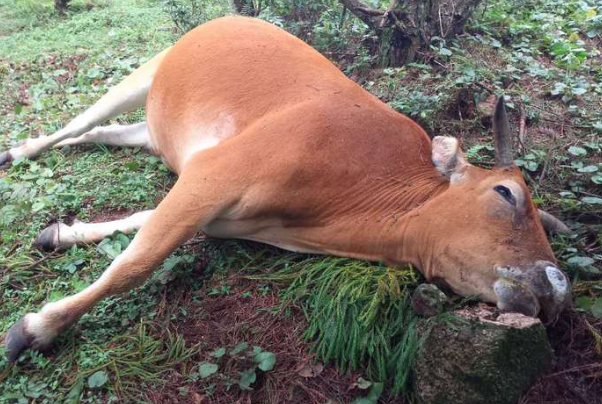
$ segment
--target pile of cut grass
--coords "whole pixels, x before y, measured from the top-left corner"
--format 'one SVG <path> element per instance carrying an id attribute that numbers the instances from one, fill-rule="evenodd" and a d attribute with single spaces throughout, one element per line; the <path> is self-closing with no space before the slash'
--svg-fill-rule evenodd
<path id="1" fill-rule="evenodd" d="M 253 279 L 275 282 L 284 286 L 281 294 L 284 306 L 297 305 L 301 307 L 310 325 L 303 335 L 307 340 L 313 342 L 314 350 L 318 357 L 326 363 L 335 363 L 341 371 L 361 370 L 371 381 L 386 382 L 392 395 L 408 394 L 408 384 L 413 363 L 419 347 L 419 338 L 416 331 L 418 318 L 412 311 L 410 301 L 411 290 L 419 283 L 419 275 L 410 267 L 393 268 L 363 261 L 344 258 L 300 255 L 284 257 L 276 255 L 273 260 L 263 254 L 261 259 L 251 260 L 245 269 L 254 269 L 252 262 L 261 262 L 263 268 L 272 268 L 272 272 L 249 276 Z"/>

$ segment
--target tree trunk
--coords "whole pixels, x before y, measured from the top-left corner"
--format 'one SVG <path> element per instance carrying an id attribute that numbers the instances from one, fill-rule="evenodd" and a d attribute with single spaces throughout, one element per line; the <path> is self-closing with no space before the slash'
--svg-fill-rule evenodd
<path id="1" fill-rule="evenodd" d="M 63 14 L 67 11 L 68 3 L 72 0 L 55 0 L 54 2 L 55 6 L 55 10 L 60 13 Z"/>
<path id="2" fill-rule="evenodd" d="M 433 37 L 448 39 L 462 32 L 465 24 L 481 0 L 392 0 L 390 6 L 385 10 L 372 8 L 364 4 L 359 0 L 339 0 L 345 7 L 377 33 L 379 37 L 379 47 L 380 61 L 383 66 L 395 66 L 414 61 L 419 50 L 428 47 Z"/>

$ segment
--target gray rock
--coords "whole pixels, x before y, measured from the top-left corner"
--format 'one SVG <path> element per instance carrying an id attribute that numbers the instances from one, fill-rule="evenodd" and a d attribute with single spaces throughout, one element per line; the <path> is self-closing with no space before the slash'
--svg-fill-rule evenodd
<path id="1" fill-rule="evenodd" d="M 414 389 L 420 402 L 431 404 L 512 404 L 518 401 L 522 393 L 532 385 L 549 367 L 551 359 L 551 348 L 547 338 L 545 328 L 538 319 L 515 313 L 497 314 L 496 310 L 484 305 L 453 312 L 453 316 L 441 316 L 424 321 L 419 328 L 425 339 L 416 360 L 414 371 Z"/>
<path id="2" fill-rule="evenodd" d="M 435 315 L 442 311 L 448 303 L 449 300 L 446 295 L 433 284 L 422 284 L 417 287 L 412 295 L 412 307 L 415 313 L 426 317 L 430 317 Z"/>

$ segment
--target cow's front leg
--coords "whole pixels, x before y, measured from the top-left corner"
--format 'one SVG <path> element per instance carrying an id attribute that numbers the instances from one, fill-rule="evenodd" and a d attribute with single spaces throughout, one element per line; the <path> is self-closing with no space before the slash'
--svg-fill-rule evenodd
<path id="1" fill-rule="evenodd" d="M 43 349 L 51 343 L 55 337 L 70 326 L 102 299 L 117 294 L 126 292 L 140 285 L 152 274 L 153 270 L 181 244 L 232 204 L 236 197 L 228 197 L 230 189 L 223 186 L 223 179 L 205 172 L 185 167 L 180 178 L 166 197 L 152 213 L 125 251 L 115 259 L 98 280 L 79 293 L 45 305 L 39 312 L 27 314 L 8 331 L 5 341 L 7 355 L 10 361 L 16 360 L 20 352 L 26 348 Z"/>
<path id="2" fill-rule="evenodd" d="M 154 210 L 145 210 L 147 211 L 138 212 L 128 217 L 118 220 L 100 223 L 90 223 L 76 222 L 71 226 L 61 223 L 56 223 L 51 225 L 42 231 L 36 239 L 34 245 L 42 250 L 49 251 L 59 248 L 67 248 L 75 244 L 95 243 L 100 241 L 117 231 L 128 234 L 140 229 L 146 223 Z"/>

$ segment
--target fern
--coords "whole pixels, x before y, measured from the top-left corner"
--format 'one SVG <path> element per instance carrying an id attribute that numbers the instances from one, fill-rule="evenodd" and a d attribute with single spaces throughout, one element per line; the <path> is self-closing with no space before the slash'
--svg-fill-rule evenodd
<path id="1" fill-rule="evenodd" d="M 419 346 L 416 330 L 417 320 L 410 307 L 410 290 L 418 283 L 418 275 L 410 268 L 390 268 L 350 259 L 327 257 L 311 257 L 290 263 L 268 275 L 259 275 L 251 278 L 275 281 L 285 284 L 283 299 L 285 303 L 300 305 L 310 324 L 303 337 L 314 342 L 315 353 L 325 362 L 334 362 L 343 371 L 362 369 L 366 376 L 375 381 L 389 382 L 393 395 L 406 394 L 413 362 Z"/>

